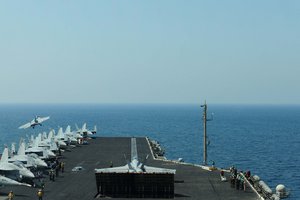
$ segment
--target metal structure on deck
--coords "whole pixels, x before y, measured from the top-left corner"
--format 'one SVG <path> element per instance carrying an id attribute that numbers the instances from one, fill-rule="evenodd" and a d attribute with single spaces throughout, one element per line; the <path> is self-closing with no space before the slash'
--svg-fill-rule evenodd
<path id="1" fill-rule="evenodd" d="M 208 145 L 207 138 L 207 121 L 212 121 L 213 119 L 214 118 L 208 119 L 207 118 L 207 107 L 206 100 L 205 103 L 200 107 L 203 107 L 203 127 L 204 131 L 203 138 L 203 148 L 204 146 L 203 153 L 203 164 L 206 165 L 207 165 L 207 143 Z M 212 115 L 213 117 L 213 114 Z"/>
<path id="2" fill-rule="evenodd" d="M 174 198 L 174 174 L 158 174 L 152 173 L 154 174 L 146 173 L 96 173 L 97 192 L 102 196 L 117 198 Z"/>

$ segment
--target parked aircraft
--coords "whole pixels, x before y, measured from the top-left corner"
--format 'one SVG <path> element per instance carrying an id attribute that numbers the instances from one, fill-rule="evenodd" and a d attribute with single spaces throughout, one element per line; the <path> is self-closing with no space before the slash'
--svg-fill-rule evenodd
<path id="1" fill-rule="evenodd" d="M 48 137 L 46 133 L 43 133 L 43 135 L 39 134 L 36 139 L 37 139 L 38 147 L 40 147 L 44 149 L 48 150 L 55 154 L 59 149 L 56 143 L 54 137 L 54 133 L 53 130 L 50 131 Z"/>
<path id="2" fill-rule="evenodd" d="M 55 142 L 57 142 L 59 147 L 63 149 L 64 149 L 68 146 L 67 145 L 65 141 L 65 136 L 63 131 L 62 128 L 59 128 L 57 135 L 55 136 L 54 137 Z"/>
<path id="3" fill-rule="evenodd" d="M 121 173 L 145 173 L 143 172 L 152 173 L 174 173 L 175 175 L 176 170 L 170 169 L 161 168 L 153 167 L 146 166 L 146 165 L 138 160 L 138 157 L 136 143 L 136 138 L 132 138 L 131 141 L 131 162 L 128 162 L 125 166 L 109 168 L 99 169 L 95 169 L 96 174 L 97 173 L 106 172 L 114 173 L 112 172 Z M 148 157 L 147 155 L 146 160 Z"/>
<path id="4" fill-rule="evenodd" d="M 44 132 L 42 136 L 42 134 L 39 134 L 36 138 L 38 145 L 38 147 L 42 147 L 43 148 L 51 151 L 54 152 L 58 151 L 58 147 L 55 141 L 54 132 L 54 130 L 51 130 L 48 135 Z"/>
<path id="5" fill-rule="evenodd" d="M 64 133 L 65 137 L 65 140 L 66 142 L 70 142 L 72 144 L 77 144 L 77 139 L 81 139 L 83 137 L 78 133 L 72 132 L 71 129 L 70 125 L 68 125 Z"/>
<path id="6" fill-rule="evenodd" d="M 31 187 L 31 185 L 29 184 L 19 182 L 14 180 L 7 177 L 1 176 L 0 174 L 0 186 L 24 186 Z"/>
<path id="7" fill-rule="evenodd" d="M 29 170 L 23 166 L 18 164 L 9 163 L 8 160 L 8 148 L 6 147 L 3 152 L 0 162 L 0 170 L 2 174 L 5 174 L 5 176 L 10 178 L 13 177 L 13 179 L 17 179 L 20 178 L 20 175 L 26 177 L 30 178 L 34 178 L 35 177 L 33 173 Z"/>
<path id="8" fill-rule="evenodd" d="M 23 142 L 21 142 L 19 147 L 17 155 L 12 156 L 9 160 L 9 162 L 14 162 L 18 161 L 22 162 L 25 166 L 26 167 L 47 167 L 47 164 L 42 160 L 36 156 L 29 154 L 25 155 L 25 143 Z"/>
<path id="9" fill-rule="evenodd" d="M 98 127 L 94 126 L 94 130 L 91 130 L 87 129 L 87 126 L 85 122 L 80 130 L 80 128 L 78 128 L 77 124 L 75 125 L 77 129 L 77 133 L 81 134 L 83 136 L 92 135 L 96 134 L 97 130 L 97 128 Z"/>
<path id="10" fill-rule="evenodd" d="M 32 121 L 25 124 L 19 127 L 19 129 L 25 129 L 31 127 L 34 129 L 36 125 L 38 125 L 42 126 L 42 122 L 43 122 L 49 119 L 50 117 L 51 116 L 46 117 L 42 117 L 36 116 Z"/>
<path id="11" fill-rule="evenodd" d="M 38 155 L 41 159 L 49 159 L 51 157 L 55 157 L 55 154 L 51 151 L 50 150 L 43 147 L 39 147 L 39 138 L 37 138 L 39 137 L 35 138 L 32 144 L 32 146 L 26 149 L 25 152 L 26 156 L 28 154 L 34 153 Z"/>

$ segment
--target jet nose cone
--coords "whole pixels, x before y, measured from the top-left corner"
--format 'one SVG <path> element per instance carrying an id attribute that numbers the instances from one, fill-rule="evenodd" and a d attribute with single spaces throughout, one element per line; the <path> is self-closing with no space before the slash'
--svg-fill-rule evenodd
<path id="1" fill-rule="evenodd" d="M 41 167 L 48 167 L 47 163 L 43 161 L 41 161 L 40 164 Z"/>
<path id="2" fill-rule="evenodd" d="M 22 176 L 30 178 L 35 178 L 34 174 L 29 170 L 22 170 L 20 173 Z"/>
<path id="3" fill-rule="evenodd" d="M 67 146 L 65 142 L 62 141 L 58 144 L 61 146 Z"/>
<path id="4" fill-rule="evenodd" d="M 62 148 L 65 148 L 67 146 L 65 142 L 63 141 L 58 141 L 58 146 Z"/>
<path id="5" fill-rule="evenodd" d="M 35 178 L 35 176 L 30 170 L 28 173 L 28 177 L 33 178 Z"/>
<path id="6" fill-rule="evenodd" d="M 55 157 L 55 155 L 52 151 L 48 151 L 48 156 Z"/>
<path id="7" fill-rule="evenodd" d="M 48 166 L 45 161 L 41 160 L 39 160 L 36 162 L 37 166 L 42 167 L 47 167 Z"/>

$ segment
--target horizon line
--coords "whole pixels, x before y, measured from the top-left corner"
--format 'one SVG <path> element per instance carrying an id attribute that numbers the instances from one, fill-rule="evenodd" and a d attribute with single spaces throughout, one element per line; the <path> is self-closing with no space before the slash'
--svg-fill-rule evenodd
<path id="1" fill-rule="evenodd" d="M 0 105 L 167 105 L 179 105 L 177 106 L 184 105 L 201 105 L 205 102 L 200 103 L 202 102 L 196 103 L 127 103 L 129 102 L 122 103 L 118 103 L 112 102 L 114 103 L 100 102 L 52 102 L 27 102 L 23 103 L 19 102 L 0 102 Z M 227 106 L 234 105 L 232 106 L 237 105 L 235 106 L 242 105 L 249 106 L 253 105 L 262 106 L 300 106 L 300 103 L 215 103 L 217 102 L 212 103 L 208 103 L 206 102 L 209 105 L 229 105 Z"/>

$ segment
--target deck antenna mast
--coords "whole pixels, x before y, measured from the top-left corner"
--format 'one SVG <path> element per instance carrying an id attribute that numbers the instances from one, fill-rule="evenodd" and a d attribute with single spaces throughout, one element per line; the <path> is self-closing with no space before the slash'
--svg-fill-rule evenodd
<path id="1" fill-rule="evenodd" d="M 201 107 L 203 107 L 203 125 L 204 129 L 203 142 L 204 146 L 203 157 L 204 161 L 203 162 L 204 165 L 207 165 L 207 143 L 208 145 L 207 138 L 207 121 L 209 121 L 213 120 L 213 118 L 209 119 L 207 119 L 207 108 L 206 99 L 205 102 Z M 213 117 L 213 114 L 212 115 Z"/>

